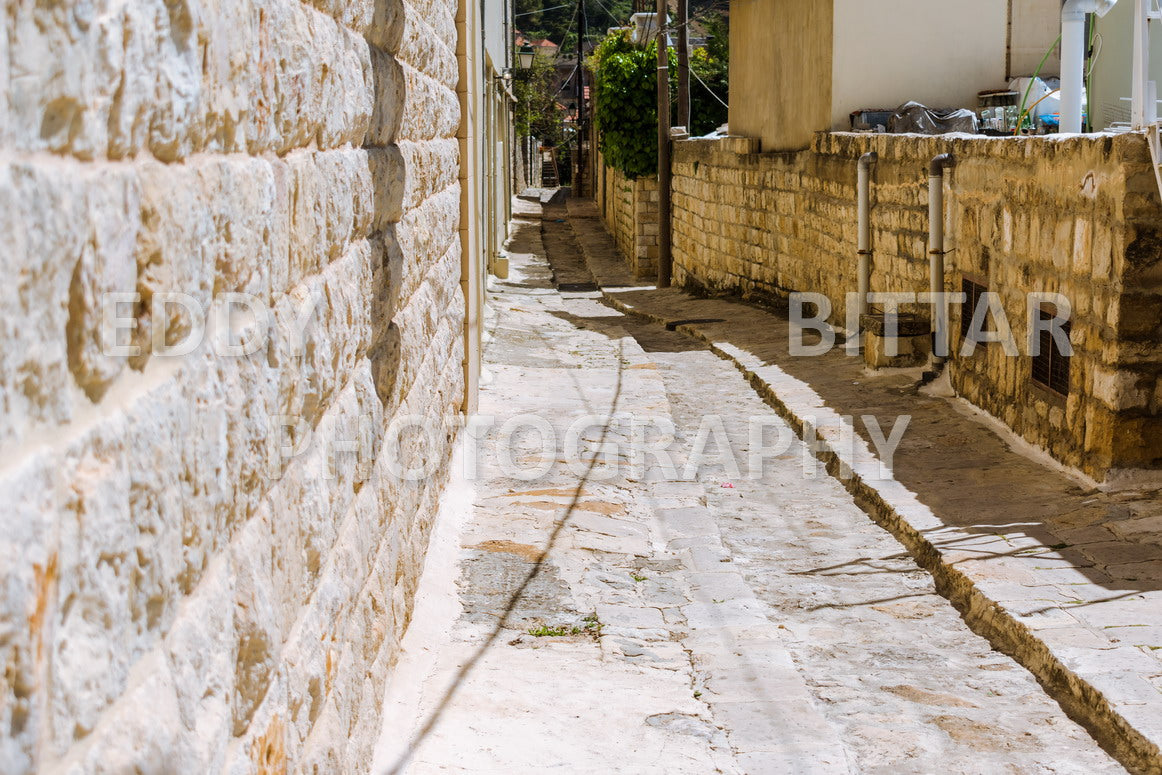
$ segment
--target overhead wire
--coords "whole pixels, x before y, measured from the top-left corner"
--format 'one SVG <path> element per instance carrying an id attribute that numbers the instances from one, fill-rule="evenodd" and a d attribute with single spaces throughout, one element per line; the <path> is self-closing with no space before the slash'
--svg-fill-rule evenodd
<path id="1" fill-rule="evenodd" d="M 563 8 L 569 7 L 573 4 L 563 4 L 561 5 L 554 6 L 547 8 L 542 8 L 531 11 L 529 11 L 513 14 L 514 18 L 524 16 L 531 15 L 548 11 L 557 10 Z"/>
<path id="2" fill-rule="evenodd" d="M 729 108 L 728 103 L 722 100 L 703 80 L 692 67 L 690 72 L 706 90 L 712 96 L 724 107 Z"/>

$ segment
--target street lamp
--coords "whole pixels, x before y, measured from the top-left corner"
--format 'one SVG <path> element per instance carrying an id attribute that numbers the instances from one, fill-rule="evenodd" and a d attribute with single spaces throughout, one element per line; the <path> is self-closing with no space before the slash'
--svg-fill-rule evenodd
<path id="1" fill-rule="evenodd" d="M 528 70 L 532 68 L 535 53 L 533 47 L 530 45 L 525 45 L 518 51 L 518 63 L 521 70 Z"/>

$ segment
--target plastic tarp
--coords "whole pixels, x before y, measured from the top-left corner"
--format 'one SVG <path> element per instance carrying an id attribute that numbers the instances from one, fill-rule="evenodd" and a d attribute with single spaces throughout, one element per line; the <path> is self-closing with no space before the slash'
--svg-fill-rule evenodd
<path id="1" fill-rule="evenodd" d="M 977 115 L 969 109 L 933 110 L 919 103 L 910 101 L 897 108 L 889 120 L 887 130 L 891 133 L 915 133 L 929 135 L 936 135 L 956 132 L 977 133 Z"/>

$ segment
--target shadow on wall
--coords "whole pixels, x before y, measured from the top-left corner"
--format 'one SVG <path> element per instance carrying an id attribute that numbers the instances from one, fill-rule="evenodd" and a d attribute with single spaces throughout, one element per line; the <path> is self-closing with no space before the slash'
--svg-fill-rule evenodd
<path id="1" fill-rule="evenodd" d="M 392 17 L 403 12 L 398 2 L 378 0 L 375 7 L 376 29 L 389 30 L 393 33 L 367 37 L 380 37 L 371 48 L 373 109 L 366 145 L 373 186 L 373 233 L 370 237 L 373 255 L 380 258 L 374 263 L 373 284 L 375 291 L 371 313 L 372 330 L 367 354 L 370 361 L 376 392 L 385 409 L 398 402 L 396 386 L 402 358 L 399 327 L 394 320 L 399 299 L 403 258 L 396 234 L 398 222 L 402 216 L 407 174 L 404 159 L 395 142 L 407 97 L 407 83 L 400 62 L 375 45 L 394 51 L 401 37 L 403 25 L 391 23 Z"/>

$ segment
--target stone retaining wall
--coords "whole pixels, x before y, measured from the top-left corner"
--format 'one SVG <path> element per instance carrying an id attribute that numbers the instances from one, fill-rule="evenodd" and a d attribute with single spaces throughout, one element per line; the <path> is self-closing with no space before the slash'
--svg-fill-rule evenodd
<path id="1" fill-rule="evenodd" d="M 408 617 L 441 482 L 403 483 L 389 474 L 384 431 L 393 416 L 454 413 L 463 401 L 457 126 L 455 4 L 449 0 L 314 1 L 284 0 L 98 0 L 91 4 L 10 3 L 0 41 L 0 200 L 7 246 L 0 259 L 0 560 L 0 768 L 1 772 L 365 773 L 378 732 L 382 688 Z M 268 337 L 260 313 L 250 313 L 258 347 L 248 355 L 229 355 L 205 342 L 186 356 L 151 354 L 150 335 L 175 343 L 202 318 L 179 305 L 150 310 L 164 292 L 180 293 L 198 310 L 222 306 L 233 292 L 245 293 L 271 310 Z M 101 320 L 110 291 L 141 295 L 115 310 L 132 321 L 138 354 L 116 354 L 103 344 Z M 424 454 L 446 461 L 451 435 L 442 434 Z M 294 333 L 299 315 L 308 321 L 301 343 Z"/>
<path id="2" fill-rule="evenodd" d="M 616 169 L 606 165 L 599 154 L 596 165 L 599 175 L 599 185 L 597 189 L 596 199 L 604 221 L 622 252 L 628 259 L 636 277 L 640 279 L 654 277 L 657 271 L 658 239 L 658 195 L 656 178 L 640 178 L 632 180 Z"/>
<path id="3" fill-rule="evenodd" d="M 845 294 L 856 288 L 856 161 L 863 152 L 877 150 L 880 159 L 873 173 L 873 292 L 927 292 L 927 161 L 948 151 L 957 156 L 946 187 L 948 241 L 946 290 L 960 292 L 962 276 L 976 279 L 998 294 L 1022 354 L 1008 358 L 999 344 L 980 345 L 971 357 L 954 356 L 950 369 L 955 389 L 1060 460 L 1101 479 L 1112 469 L 1162 468 L 1162 263 L 1162 212 L 1144 138 L 1133 135 L 1069 138 L 938 138 L 837 134 L 819 134 L 807 152 L 758 154 L 756 142 L 745 137 L 675 142 L 673 248 L 675 283 L 699 290 L 776 301 L 793 291 L 822 292 L 833 302 L 832 322 L 844 325 Z M 1073 303 L 1071 375 L 1068 396 L 1058 395 L 1030 381 L 1031 361 L 1024 344 L 1028 331 L 1027 293 L 1062 293 Z M 953 308 L 953 346 L 960 348 L 959 308 Z"/>

